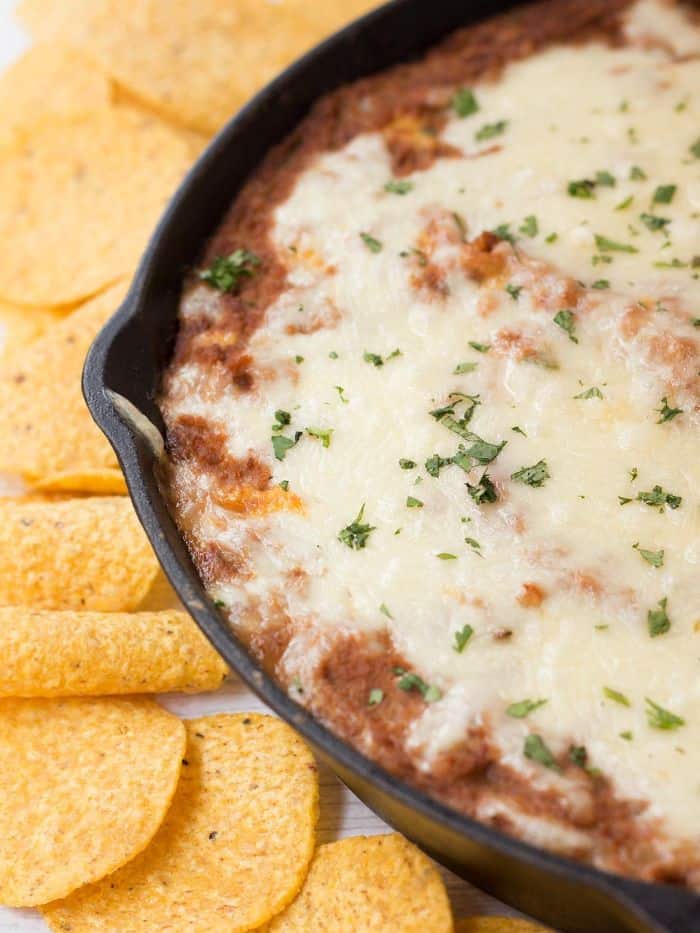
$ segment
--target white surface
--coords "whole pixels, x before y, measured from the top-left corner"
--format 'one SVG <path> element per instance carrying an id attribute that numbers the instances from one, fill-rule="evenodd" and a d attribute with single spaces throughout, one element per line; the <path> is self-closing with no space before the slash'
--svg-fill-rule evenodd
<path id="1" fill-rule="evenodd" d="M 321 814 L 319 826 L 319 839 L 323 842 L 350 835 L 373 834 L 387 831 L 385 824 L 370 811 L 329 772 L 321 768 Z M 265 706 L 238 681 L 216 694 L 192 698 L 172 695 L 164 699 L 167 707 L 186 717 L 222 711 L 265 710 Z M 445 875 L 455 911 L 457 916 L 478 913 L 513 913 L 492 899 L 445 871 Z M 0 71 L 16 58 L 27 45 L 27 38 L 12 19 L 11 12 L 17 0 L 0 0 Z M 46 933 L 47 927 L 35 911 L 0 908 L 0 933 Z"/>

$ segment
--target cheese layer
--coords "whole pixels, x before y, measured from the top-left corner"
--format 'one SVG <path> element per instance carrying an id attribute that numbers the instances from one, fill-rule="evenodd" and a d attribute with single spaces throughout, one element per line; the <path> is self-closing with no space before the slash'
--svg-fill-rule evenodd
<path id="1" fill-rule="evenodd" d="M 647 814 L 674 836 L 700 846 L 700 485 L 698 469 L 700 268 L 700 94 L 700 30 L 684 23 L 680 58 L 669 52 L 681 13 L 644 0 L 631 15 L 629 47 L 556 47 L 508 68 L 498 82 L 473 87 L 479 110 L 464 118 L 452 112 L 441 137 L 461 152 L 391 185 L 391 160 L 382 134 L 367 134 L 315 160 L 275 212 L 273 240 L 288 270 L 288 282 L 248 348 L 260 372 L 275 373 L 250 393 L 211 393 L 195 361 L 178 372 L 181 391 L 168 416 L 201 415 L 225 431 L 230 455 L 261 457 L 304 506 L 244 518 L 213 503 L 198 518 L 197 538 L 244 550 L 255 572 L 242 582 L 213 584 L 212 593 L 244 625 L 250 608 L 274 597 L 292 620 L 318 631 L 388 629 L 401 654 L 442 697 L 426 706 L 409 739 L 426 767 L 474 724 L 488 723 L 506 762 L 538 786 L 561 786 L 562 777 L 522 754 L 526 736 L 536 731 L 555 755 L 580 744 L 622 796 L 648 801 Z M 471 443 L 432 413 L 451 404 L 457 422 L 474 406 L 468 430 L 502 449 L 488 465 L 425 467 L 434 454 L 448 460 Z M 507 239 L 495 248 L 506 259 L 496 274 L 478 278 L 464 270 L 464 241 L 494 230 Z M 316 658 L 307 640 L 284 658 L 290 678 L 311 679 Z M 338 538 L 361 510 L 371 530 L 358 550 Z M 470 492 L 486 470 L 497 491 L 497 502 L 478 501 Z M 509 705 L 526 699 L 547 701 L 523 719 L 505 713 Z M 271 437 L 298 433 L 298 442 L 275 458 Z M 309 574 L 306 588 L 289 587 L 288 573 L 298 566 Z M 674 717 L 660 729 L 648 699 Z M 202 284 L 186 297 L 185 312 L 202 300 Z M 455 633 L 474 630 L 463 650 L 456 650 Z M 273 430 L 278 409 L 289 414 L 289 424 Z M 647 39 L 665 28 L 664 43 Z M 517 473 L 544 461 L 537 472 Z"/>

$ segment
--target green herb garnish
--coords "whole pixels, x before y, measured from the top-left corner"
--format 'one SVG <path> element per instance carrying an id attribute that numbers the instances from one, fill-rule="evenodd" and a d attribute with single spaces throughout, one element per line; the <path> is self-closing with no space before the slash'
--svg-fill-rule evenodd
<path id="1" fill-rule="evenodd" d="M 535 215 L 529 215 L 524 218 L 523 222 L 519 228 L 519 232 L 531 238 L 535 237 L 539 231 L 539 226 L 537 218 Z"/>
<path id="2" fill-rule="evenodd" d="M 647 624 L 650 637 L 656 637 L 667 633 L 671 627 L 671 622 L 667 613 L 667 599 L 665 596 L 658 604 L 658 608 L 649 610 L 647 614 Z"/>
<path id="3" fill-rule="evenodd" d="M 474 633 L 472 626 L 465 624 L 462 629 L 454 633 L 454 643 L 453 648 L 458 653 L 462 653 L 464 649 Z"/>
<path id="4" fill-rule="evenodd" d="M 666 204 L 671 203 L 678 187 L 674 184 L 670 184 L 668 185 L 662 185 L 657 187 L 654 193 L 652 200 L 655 203 L 664 203 Z"/>
<path id="5" fill-rule="evenodd" d="M 633 549 L 637 550 L 641 557 L 648 563 L 654 567 L 659 568 L 664 565 L 664 557 L 665 553 L 663 549 L 656 551 L 647 550 L 640 547 L 638 543 L 634 543 Z"/>
<path id="6" fill-rule="evenodd" d="M 533 487 L 542 487 L 550 475 L 547 464 L 545 460 L 541 460 L 531 466 L 522 468 L 511 474 L 511 479 Z"/>
<path id="7" fill-rule="evenodd" d="M 350 524 L 341 530 L 337 537 L 339 541 L 354 550 L 359 550 L 365 548 L 370 534 L 374 530 L 376 526 L 372 526 L 363 522 L 365 505 L 363 504 L 355 520 Z"/>
<path id="8" fill-rule="evenodd" d="M 645 698 L 647 705 L 646 711 L 648 724 L 653 728 L 664 730 L 674 730 L 686 724 L 685 720 L 681 717 L 665 709 L 653 701 L 649 698 Z"/>
<path id="9" fill-rule="evenodd" d="M 619 704 L 627 707 L 631 707 L 631 702 L 624 694 L 610 687 L 604 686 L 603 691 L 605 697 Z"/>
<path id="10" fill-rule="evenodd" d="M 508 706 L 505 711 L 508 716 L 519 719 L 524 718 L 534 711 L 547 703 L 546 699 L 533 700 L 529 699 L 524 700 L 513 703 Z"/>
<path id="11" fill-rule="evenodd" d="M 673 407 L 669 406 L 667 397 L 663 397 L 659 408 L 654 411 L 659 414 L 659 419 L 657 420 L 657 424 L 661 424 L 672 420 L 679 415 L 683 413 L 683 409 Z"/>
<path id="12" fill-rule="evenodd" d="M 495 502 L 498 498 L 497 491 L 487 472 L 485 470 L 479 481 L 475 484 L 466 483 L 469 494 L 476 504 L 491 503 Z"/>
<path id="13" fill-rule="evenodd" d="M 371 235 L 365 232 L 361 232 L 360 236 L 366 247 L 373 253 L 379 253 L 382 249 L 382 243 Z"/>
<path id="14" fill-rule="evenodd" d="M 464 87 L 457 90 L 453 96 L 451 101 L 451 105 L 456 114 L 461 118 L 465 118 L 474 114 L 479 110 L 479 106 L 473 91 L 469 88 Z"/>
<path id="15" fill-rule="evenodd" d="M 378 688 L 372 688 L 369 693 L 367 704 L 370 707 L 375 706 L 381 703 L 384 698 L 384 693 L 382 689 Z"/>
<path id="16" fill-rule="evenodd" d="M 475 139 L 478 141 L 488 140 L 504 133 L 508 125 L 508 121 L 503 120 L 492 123 L 483 125 L 475 134 Z"/>
<path id="17" fill-rule="evenodd" d="M 223 292 L 237 293 L 243 279 L 253 275 L 255 267 L 260 266 L 261 260 L 257 255 L 245 249 L 237 249 L 228 256 L 217 257 L 212 263 L 209 268 L 198 273 L 200 280 Z"/>
<path id="18" fill-rule="evenodd" d="M 575 399 L 581 399 L 585 400 L 594 398 L 603 399 L 604 397 L 600 389 L 594 386 L 578 394 L 573 397 Z"/>
<path id="19" fill-rule="evenodd" d="M 398 179 L 392 179 L 384 185 L 384 190 L 389 193 L 400 195 L 405 195 L 414 189 L 414 184 L 410 181 Z"/>
<path id="20" fill-rule="evenodd" d="M 553 318 L 554 323 L 567 333 L 570 340 L 575 343 L 579 342 L 575 332 L 576 321 L 574 313 L 570 310 L 566 309 L 561 309 Z"/>
<path id="21" fill-rule="evenodd" d="M 559 771 L 560 769 L 553 754 L 540 735 L 534 734 L 529 734 L 525 740 L 523 750 L 524 756 L 529 759 L 539 763 L 552 770 Z"/>

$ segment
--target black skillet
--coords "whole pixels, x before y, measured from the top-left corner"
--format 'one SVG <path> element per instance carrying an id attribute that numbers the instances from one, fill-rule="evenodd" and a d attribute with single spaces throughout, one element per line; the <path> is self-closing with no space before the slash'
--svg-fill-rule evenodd
<path id="1" fill-rule="evenodd" d="M 458 0 L 395 0 L 339 32 L 293 65 L 248 104 L 211 144 L 178 191 L 153 238 L 126 301 L 95 342 L 85 366 L 84 392 L 92 414 L 114 447 L 124 471 L 134 505 L 166 573 L 182 601 L 226 661 L 267 704 L 305 736 L 318 754 L 363 801 L 390 823 L 454 871 L 508 903 L 568 933 L 619 933 L 623 931 L 690 933 L 700 930 L 700 897 L 674 887 L 639 883 L 604 873 L 535 848 L 460 815 L 392 777 L 319 724 L 258 668 L 206 595 L 155 479 L 158 444 L 114 400 L 121 395 L 160 430 L 163 423 L 153 399 L 173 345 L 182 272 L 196 260 L 204 242 L 217 227 L 226 209 L 267 150 L 293 129 L 316 98 L 342 84 L 417 55 L 455 28 L 512 7 L 513 2 L 466 2 Z"/>

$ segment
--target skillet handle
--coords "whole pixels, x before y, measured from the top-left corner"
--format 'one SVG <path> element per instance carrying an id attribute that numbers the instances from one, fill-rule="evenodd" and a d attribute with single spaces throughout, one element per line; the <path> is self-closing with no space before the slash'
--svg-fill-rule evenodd
<path id="1" fill-rule="evenodd" d="M 632 926 L 627 928 L 639 933 L 700 933 L 700 896 L 691 892 L 684 888 L 667 885 L 650 885 L 626 879 L 615 879 L 611 892 L 619 904 L 626 907 Z"/>

